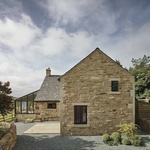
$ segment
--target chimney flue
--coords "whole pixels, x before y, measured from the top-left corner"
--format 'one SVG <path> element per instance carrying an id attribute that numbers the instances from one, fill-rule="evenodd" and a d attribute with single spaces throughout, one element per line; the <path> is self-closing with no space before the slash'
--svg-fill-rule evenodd
<path id="1" fill-rule="evenodd" d="M 51 75 L 51 71 L 49 67 L 47 70 L 46 68 L 46 76 L 50 76 Z"/>

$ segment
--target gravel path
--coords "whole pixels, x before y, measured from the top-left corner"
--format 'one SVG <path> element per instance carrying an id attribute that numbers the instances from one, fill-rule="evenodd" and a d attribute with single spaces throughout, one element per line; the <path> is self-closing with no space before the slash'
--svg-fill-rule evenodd
<path id="1" fill-rule="evenodd" d="M 150 135 L 147 135 L 143 134 L 142 136 L 144 140 L 146 143 L 144 147 L 124 146 L 125 145 L 113 146 L 109 146 L 103 143 L 101 137 L 102 136 L 61 136 L 58 134 L 24 134 L 22 133 L 37 123 L 32 123 L 26 124 L 18 122 L 17 124 L 16 122 L 17 130 L 17 141 L 15 146 L 13 150 L 150 150 Z"/>

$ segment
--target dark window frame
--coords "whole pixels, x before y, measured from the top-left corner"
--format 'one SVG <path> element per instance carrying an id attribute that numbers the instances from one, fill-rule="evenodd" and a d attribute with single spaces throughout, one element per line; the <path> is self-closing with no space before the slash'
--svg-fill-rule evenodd
<path id="1" fill-rule="evenodd" d="M 119 90 L 119 84 L 118 80 L 115 80 L 111 81 L 111 91 L 114 92 L 118 92 Z"/>
<path id="2" fill-rule="evenodd" d="M 47 103 L 47 109 L 56 109 L 57 107 L 56 103 Z"/>
<path id="3" fill-rule="evenodd" d="M 87 105 L 75 105 L 74 108 L 74 124 L 87 124 Z"/>
<path id="4" fill-rule="evenodd" d="M 34 92 L 19 98 L 16 100 L 15 101 L 15 114 L 34 114 L 35 113 L 34 110 L 34 100 L 36 96 L 37 92 L 37 91 Z M 26 102 L 26 112 L 22 112 L 22 102 Z M 31 103 L 32 101 L 32 109 L 29 110 L 28 107 L 29 109 L 29 101 Z M 19 108 L 20 108 L 17 112 L 17 101 L 20 106 Z M 28 97 L 31 96 L 30 98 Z M 31 101 L 30 99 L 31 97 Z"/>
<path id="5" fill-rule="evenodd" d="M 22 114 L 27 113 L 28 113 L 28 101 L 24 100 L 22 100 L 21 103 L 21 110 Z M 24 111 L 23 107 L 24 108 L 26 109 Z M 23 104 L 24 104 L 24 105 L 23 106 Z M 24 107 L 24 106 L 25 106 L 26 107 Z"/>

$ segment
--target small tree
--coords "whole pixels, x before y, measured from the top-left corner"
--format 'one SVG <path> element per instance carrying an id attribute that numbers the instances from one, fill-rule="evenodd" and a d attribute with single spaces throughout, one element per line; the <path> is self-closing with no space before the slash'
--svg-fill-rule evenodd
<path id="1" fill-rule="evenodd" d="M 9 112 L 13 110 L 12 100 L 12 96 L 8 95 L 12 93 L 11 88 L 9 88 L 10 84 L 10 82 L 2 83 L 0 80 L 0 115 L 1 113 L 5 122 L 4 116 L 8 114 L 6 113 L 11 113 Z"/>
<path id="2" fill-rule="evenodd" d="M 150 98 L 150 56 L 148 56 L 144 55 L 143 58 L 136 59 L 132 59 L 132 61 L 133 67 L 130 67 L 129 70 L 130 73 L 135 76 L 135 91 L 136 97 L 137 99 L 144 98 Z"/>

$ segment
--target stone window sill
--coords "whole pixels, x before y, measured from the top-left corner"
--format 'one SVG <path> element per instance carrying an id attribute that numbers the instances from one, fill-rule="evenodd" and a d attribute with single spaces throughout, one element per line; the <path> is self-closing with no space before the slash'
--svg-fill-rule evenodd
<path id="1" fill-rule="evenodd" d="M 90 125 L 88 124 L 76 124 L 72 125 L 72 127 L 90 127 Z"/>
<path id="2" fill-rule="evenodd" d="M 118 92 L 109 92 L 109 94 L 118 94 L 118 95 L 122 93 Z"/>

